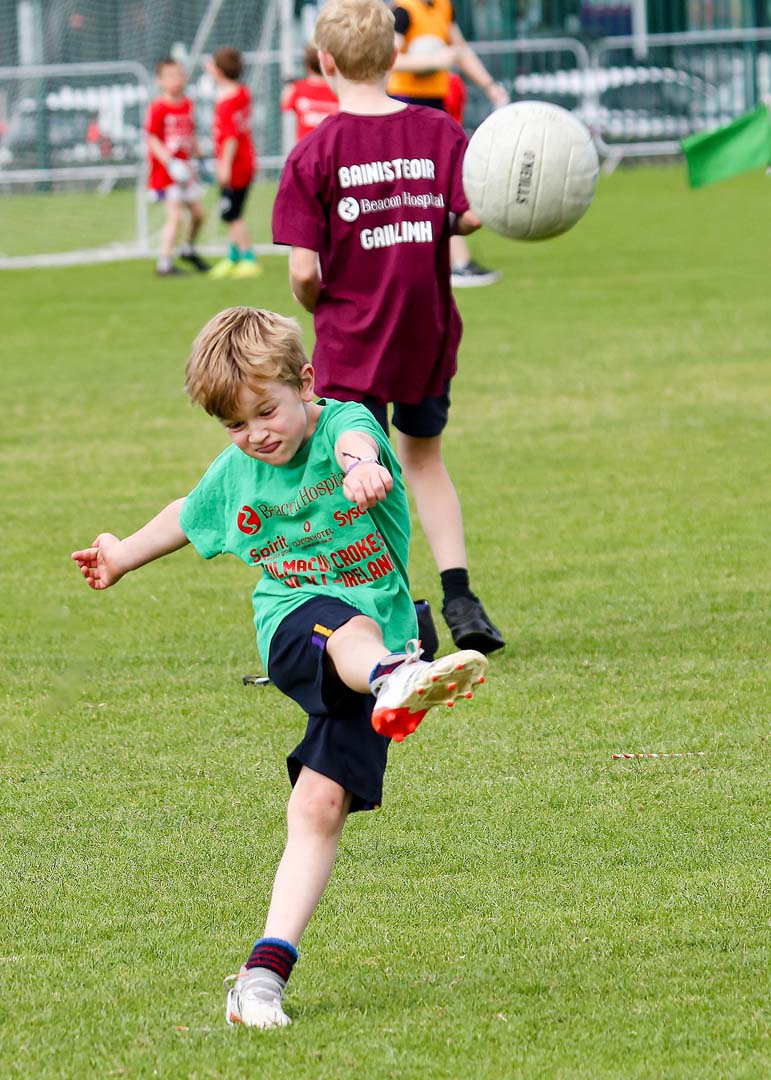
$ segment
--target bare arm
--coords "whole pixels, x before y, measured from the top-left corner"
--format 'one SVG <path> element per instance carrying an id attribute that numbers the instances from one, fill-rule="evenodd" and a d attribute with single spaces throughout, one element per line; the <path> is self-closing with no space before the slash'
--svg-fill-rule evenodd
<path id="1" fill-rule="evenodd" d="M 152 133 L 148 133 L 147 136 L 148 145 L 150 152 L 158 161 L 165 166 L 171 161 L 172 155 L 161 139 Z"/>
<path id="2" fill-rule="evenodd" d="M 90 547 L 73 553 L 71 557 L 78 565 L 88 585 L 93 589 L 100 590 L 110 587 L 128 572 L 181 548 L 189 542 L 180 525 L 180 515 L 184 499 L 180 498 L 170 504 L 138 531 L 122 540 L 110 533 L 100 533 Z"/>
<path id="3" fill-rule="evenodd" d="M 509 95 L 503 86 L 495 81 L 479 58 L 468 44 L 457 24 L 453 23 L 450 29 L 450 37 L 451 45 L 457 52 L 457 64 L 461 71 L 476 85 L 485 93 L 496 109 L 509 102 Z"/>
<path id="4" fill-rule="evenodd" d="M 392 70 L 410 72 L 417 74 L 422 74 L 451 68 L 460 62 L 460 51 L 451 45 L 430 55 L 417 55 L 400 51 L 404 48 L 405 36 L 400 34 L 395 34 L 395 47 L 398 51 Z"/>
<path id="5" fill-rule="evenodd" d="M 225 140 L 222 149 L 221 155 L 217 160 L 217 164 L 216 169 L 218 182 L 223 186 L 230 185 L 232 174 L 232 167 L 238 144 L 238 140 L 233 137 Z"/>
<path id="6" fill-rule="evenodd" d="M 453 232 L 461 236 L 469 235 L 482 227 L 482 222 L 472 210 L 468 210 L 458 217 Z"/>
<path id="7" fill-rule="evenodd" d="M 289 267 L 290 286 L 293 294 L 300 304 L 309 312 L 314 312 L 321 290 L 321 278 L 317 253 L 309 249 L 297 247 L 292 247 L 290 252 Z"/>
<path id="8" fill-rule="evenodd" d="M 175 182 L 185 182 L 190 179 L 191 171 L 189 162 L 175 157 L 158 137 L 152 134 L 148 134 L 148 144 L 153 156 L 159 160 Z"/>
<path id="9" fill-rule="evenodd" d="M 389 471 L 379 463 L 379 449 L 374 438 L 362 432 L 350 431 L 342 433 L 335 444 L 335 457 L 340 467 L 346 474 L 343 485 L 343 494 L 362 511 L 384 501 L 393 486 L 393 479 Z"/>

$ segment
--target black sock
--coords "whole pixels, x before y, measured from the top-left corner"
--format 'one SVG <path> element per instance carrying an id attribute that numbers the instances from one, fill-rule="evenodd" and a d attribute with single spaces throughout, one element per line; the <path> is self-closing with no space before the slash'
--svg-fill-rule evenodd
<path id="1" fill-rule="evenodd" d="M 470 589 L 468 572 L 466 568 L 460 567 L 446 570 L 440 573 L 440 577 L 444 595 L 444 604 L 461 597 L 470 598 L 475 597 Z"/>

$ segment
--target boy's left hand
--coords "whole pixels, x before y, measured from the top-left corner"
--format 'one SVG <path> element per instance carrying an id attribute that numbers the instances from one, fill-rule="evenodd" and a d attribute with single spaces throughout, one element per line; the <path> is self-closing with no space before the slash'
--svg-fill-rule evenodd
<path id="1" fill-rule="evenodd" d="M 376 462 L 363 461 L 347 473 L 343 482 L 343 492 L 347 499 L 356 505 L 360 511 L 364 511 L 385 500 L 388 493 L 393 489 L 393 479 L 389 471 L 383 466 Z"/>

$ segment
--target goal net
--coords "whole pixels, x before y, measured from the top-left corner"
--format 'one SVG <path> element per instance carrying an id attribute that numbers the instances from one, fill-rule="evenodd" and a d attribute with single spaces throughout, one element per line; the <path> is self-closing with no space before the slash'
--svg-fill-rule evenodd
<path id="1" fill-rule="evenodd" d="M 0 268 L 71 263 L 150 256 L 155 250 L 164 212 L 146 198 L 146 155 L 143 131 L 144 113 L 156 91 L 153 72 L 158 59 L 169 54 L 186 65 L 189 75 L 187 92 L 195 103 L 198 141 L 213 174 L 212 123 L 215 85 L 203 69 L 204 57 L 226 44 L 244 53 L 244 78 L 253 96 L 253 134 L 260 164 L 258 181 L 247 205 L 247 221 L 260 249 L 270 247 L 269 210 L 274 185 L 288 146 L 278 102 L 284 80 L 299 74 L 303 7 L 290 0 L 106 0 L 0 0 L 0 13 L 11 29 L 0 51 L 0 169 Z M 217 188 L 208 184 L 203 200 L 209 214 L 201 240 L 204 249 L 219 250 L 224 241 L 216 210 Z"/>

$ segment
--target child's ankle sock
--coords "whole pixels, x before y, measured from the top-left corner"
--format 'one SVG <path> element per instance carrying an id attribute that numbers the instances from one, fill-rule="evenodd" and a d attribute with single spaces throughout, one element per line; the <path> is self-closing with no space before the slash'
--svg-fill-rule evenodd
<path id="1" fill-rule="evenodd" d="M 172 263 L 171 257 L 165 256 L 159 256 L 157 260 L 156 266 L 159 271 L 166 272 L 171 269 Z"/>
<path id="2" fill-rule="evenodd" d="M 195 250 L 194 245 L 190 242 L 186 242 L 182 245 L 180 254 L 183 256 L 189 256 L 194 254 Z"/>
<path id="3" fill-rule="evenodd" d="M 269 973 L 276 978 L 281 990 L 285 987 L 299 954 L 297 949 L 290 942 L 277 938 L 261 938 L 255 944 L 244 966 L 247 972 L 259 968 Z"/>
<path id="4" fill-rule="evenodd" d="M 406 660 L 406 653 L 394 653 L 386 655 L 375 665 L 370 674 L 369 680 L 370 687 L 373 693 L 377 693 L 379 686 L 372 687 L 382 677 L 390 674 Z"/>
<path id="5" fill-rule="evenodd" d="M 461 597 L 474 599 L 474 595 L 470 589 L 468 572 L 466 568 L 452 568 L 441 572 L 440 576 L 444 597 L 444 604 Z"/>
<path id="6" fill-rule="evenodd" d="M 240 260 L 240 252 L 237 244 L 233 243 L 230 245 L 228 257 L 232 263 L 236 263 Z"/>
<path id="7" fill-rule="evenodd" d="M 240 252 L 240 256 L 241 260 L 249 262 L 256 262 L 256 257 L 252 249 L 247 249 Z"/>

